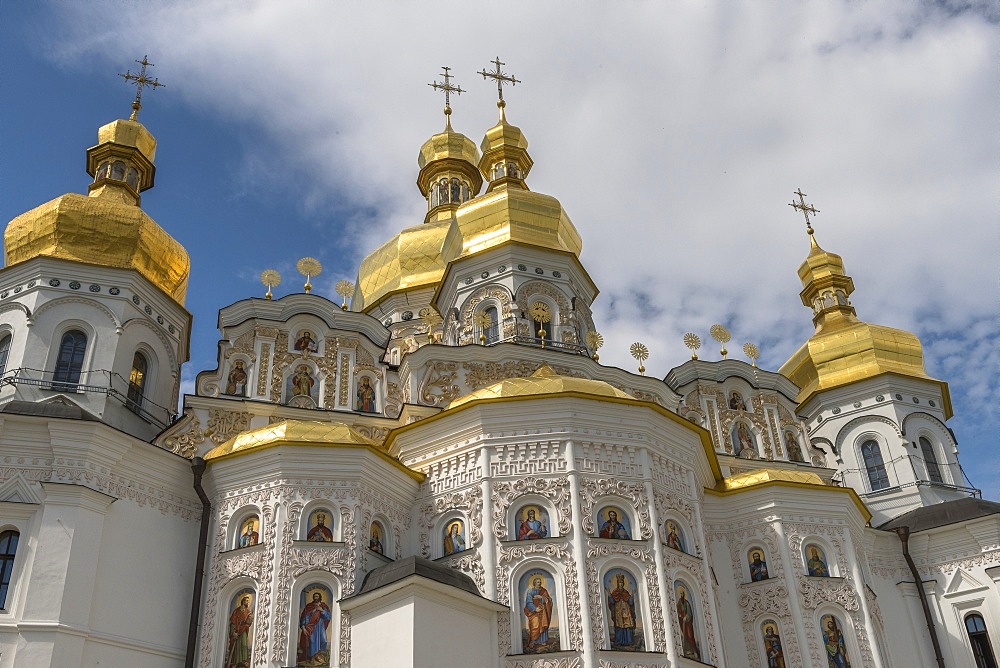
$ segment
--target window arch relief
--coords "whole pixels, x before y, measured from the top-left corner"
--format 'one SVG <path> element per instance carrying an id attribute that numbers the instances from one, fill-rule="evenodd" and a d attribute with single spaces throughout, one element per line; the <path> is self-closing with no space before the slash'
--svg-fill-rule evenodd
<path id="1" fill-rule="evenodd" d="M 148 362 L 146 356 L 137 350 L 134 355 L 129 377 L 129 382 L 127 394 L 127 405 L 130 410 L 137 412 L 141 411 L 148 375 Z"/>
<path id="2" fill-rule="evenodd" d="M 0 377 L 2 377 L 6 371 L 12 339 L 12 335 L 8 334 L 0 338 Z"/>
<path id="3" fill-rule="evenodd" d="M 226 645 L 223 664 L 226 668 L 251 665 L 253 646 L 254 611 L 256 600 L 256 593 L 253 588 L 247 587 L 237 592 L 230 601 L 228 611 Z"/>
<path id="4" fill-rule="evenodd" d="M 536 654 L 560 651 L 560 622 L 555 601 L 557 594 L 554 579 L 549 571 L 541 569 L 530 569 L 520 577 L 518 584 L 519 601 L 521 610 L 520 621 L 522 654 Z"/>
<path id="5" fill-rule="evenodd" d="M 62 336 L 55 366 L 55 371 L 53 377 L 53 389 L 64 391 L 76 391 L 76 387 L 79 382 L 87 345 L 87 336 L 83 331 L 73 329 L 67 332 Z"/>
<path id="6" fill-rule="evenodd" d="M 842 622 L 833 614 L 826 614 L 821 616 L 820 621 L 821 632 L 828 662 L 831 667 L 842 668 L 850 668 L 851 662 L 843 630 Z"/>
<path id="7" fill-rule="evenodd" d="M 311 583 L 303 588 L 299 596 L 299 611 L 296 644 L 296 667 L 331 666 L 331 654 L 330 629 L 333 616 L 332 606 L 334 601 L 333 593 L 329 587 L 321 583 Z"/>
<path id="8" fill-rule="evenodd" d="M 869 439 L 864 442 L 861 447 L 861 452 L 871 491 L 877 491 L 889 488 L 889 482 L 884 462 L 878 442 L 873 439 Z"/>
<path id="9" fill-rule="evenodd" d="M 537 503 L 528 503 L 518 507 L 513 516 L 513 525 L 512 538 L 519 541 L 532 540 L 549 537 L 551 533 L 550 515 L 546 507 Z"/>
<path id="10" fill-rule="evenodd" d="M 997 668 L 997 663 L 994 656 L 984 618 L 978 613 L 970 613 L 965 618 L 964 622 L 976 663 L 976 668 Z"/>
<path id="11" fill-rule="evenodd" d="M 676 520 L 672 519 L 668 519 L 665 523 L 664 528 L 664 541 L 669 548 L 685 553 L 690 554 L 687 537 L 684 530 Z"/>
<path id="12" fill-rule="evenodd" d="M 335 517 L 327 508 L 324 507 L 315 509 L 308 514 L 306 533 L 305 539 L 310 542 L 333 542 L 335 525 L 334 521 Z"/>
<path id="13" fill-rule="evenodd" d="M 751 582 L 757 582 L 769 579 L 769 573 L 767 563 L 767 554 L 762 548 L 755 546 L 749 549 L 747 553 L 747 562 Z"/>
<path id="14" fill-rule="evenodd" d="M 806 569 L 809 576 L 816 577 L 831 577 L 829 565 L 825 551 L 822 546 L 814 542 L 806 544 L 804 548 Z"/>
<path id="15" fill-rule="evenodd" d="M 445 523 L 442 539 L 442 546 L 444 557 L 465 550 L 467 545 L 465 521 L 459 517 L 454 517 Z"/>
<path id="16" fill-rule="evenodd" d="M 7 609 L 7 599 L 12 579 L 14 562 L 19 539 L 19 533 L 13 530 L 9 530 L 0 533 L 0 610 Z"/>
<path id="17" fill-rule="evenodd" d="M 611 650 L 622 651 L 641 651 L 645 649 L 643 624 L 641 619 L 642 611 L 639 601 L 640 587 L 632 573 L 622 568 L 611 568 L 604 574 L 603 581 L 607 610 L 607 627 Z"/>
<path id="18" fill-rule="evenodd" d="M 765 664 L 768 668 L 784 668 L 786 665 L 782 642 L 780 634 L 780 627 L 774 619 L 766 619 L 761 623 L 760 627 L 764 650 Z"/>
<path id="19" fill-rule="evenodd" d="M 681 656 L 702 661 L 699 633 L 697 624 L 701 614 L 694 599 L 688 584 L 681 580 L 675 580 L 673 585 L 675 597 L 675 606 L 676 618 L 680 631 Z"/>
<path id="20" fill-rule="evenodd" d="M 918 440 L 919 445 L 930 482 L 942 483 L 943 480 L 939 463 L 933 446 L 928 438 L 921 436 Z"/>
<path id="21" fill-rule="evenodd" d="M 237 534 L 234 549 L 250 547 L 259 544 L 259 536 L 260 522 L 258 514 L 252 514 L 247 516 L 240 522 L 238 536 Z"/>
<path id="22" fill-rule="evenodd" d="M 605 505 L 598 510 L 597 515 L 598 537 L 605 538 L 628 540 L 632 540 L 632 530 L 629 515 L 623 511 L 621 506 L 617 505 Z"/>

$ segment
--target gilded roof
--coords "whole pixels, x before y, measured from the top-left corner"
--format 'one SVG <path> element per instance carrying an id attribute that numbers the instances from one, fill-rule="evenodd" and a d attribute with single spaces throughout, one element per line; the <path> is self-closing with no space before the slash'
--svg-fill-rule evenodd
<path id="1" fill-rule="evenodd" d="M 745 473 L 729 476 L 715 486 L 721 491 L 728 491 L 750 487 L 770 482 L 782 481 L 826 486 L 819 474 L 806 471 L 762 468 Z"/>
<path id="2" fill-rule="evenodd" d="M 137 148 L 150 162 L 154 161 L 157 142 L 152 134 L 139 122 L 132 120 L 118 119 L 98 129 L 98 145 L 110 142 L 121 145 Z"/>
<path id="3" fill-rule="evenodd" d="M 4 234 L 5 265 L 10 266 L 41 256 L 71 260 L 101 266 L 136 270 L 180 305 L 184 304 L 190 269 L 190 259 L 186 250 L 138 206 L 112 187 L 96 190 L 89 196 L 72 193 L 63 195 L 18 216 L 9 223 Z"/>
<path id="4" fill-rule="evenodd" d="M 453 400 L 447 407 L 449 409 L 482 400 L 506 398 L 519 398 L 567 393 L 577 393 L 598 396 L 632 399 L 636 398 L 603 381 L 557 375 L 548 364 L 542 364 L 531 376 L 524 378 L 509 378 Z"/>
<path id="5" fill-rule="evenodd" d="M 816 393 L 881 375 L 891 373 L 938 383 L 942 389 L 946 413 L 950 414 L 950 400 L 947 385 L 930 377 L 924 369 L 922 347 L 918 337 L 911 332 L 864 322 L 857 318 L 855 310 L 847 298 L 854 290 L 853 280 L 846 273 L 841 256 L 822 249 L 810 232 L 810 253 L 797 271 L 804 286 L 800 295 L 804 305 L 813 306 L 816 331 L 780 368 L 779 372 L 793 381 L 800 389 L 796 401 L 801 405 Z"/>
<path id="6" fill-rule="evenodd" d="M 427 165 L 433 162 L 446 159 L 454 159 L 463 160 L 470 163 L 474 166 L 478 164 L 479 158 L 479 152 L 474 142 L 463 134 L 453 131 L 449 122 L 444 131 L 431 137 L 421 146 L 418 158 L 418 166 L 422 169 Z"/>
<path id="7" fill-rule="evenodd" d="M 375 441 L 362 435 L 345 423 L 297 420 L 284 420 L 269 425 L 241 433 L 208 452 L 204 457 L 206 461 L 281 444 L 293 445 L 350 446 L 367 446 L 376 448 L 380 445 Z"/>
<path id="8" fill-rule="evenodd" d="M 550 249 L 568 252 L 578 257 L 582 249 L 581 236 L 558 200 L 551 196 L 526 190 L 512 183 L 503 184 L 460 207 L 457 213 L 457 221 L 462 243 L 461 250 L 449 250 L 446 261 L 470 256 L 509 242 L 515 242 Z"/>
<path id="9" fill-rule="evenodd" d="M 405 229 L 367 256 L 360 265 L 356 291 L 352 306 L 353 310 L 362 310 L 370 307 L 392 292 L 437 284 L 443 276 L 446 264 L 441 251 L 452 227 L 450 219 L 422 224 Z"/>

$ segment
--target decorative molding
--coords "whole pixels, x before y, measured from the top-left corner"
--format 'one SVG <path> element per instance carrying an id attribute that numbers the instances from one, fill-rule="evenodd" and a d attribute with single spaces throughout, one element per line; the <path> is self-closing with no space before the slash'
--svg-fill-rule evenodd
<path id="1" fill-rule="evenodd" d="M 583 527 L 588 536 L 595 536 L 596 528 L 594 517 L 595 507 L 599 499 L 606 497 L 617 497 L 630 502 L 638 525 L 640 539 L 649 539 L 653 534 L 650 522 L 649 503 L 642 483 L 629 483 L 623 480 L 609 479 L 587 479 L 582 481 L 580 489 L 582 500 L 581 507 Z"/>
<path id="2" fill-rule="evenodd" d="M 418 391 L 419 403 L 423 405 L 440 406 L 447 404 L 458 397 L 461 388 L 456 384 L 458 364 L 454 362 L 447 362 L 435 361 L 428 366 Z"/>
<path id="3" fill-rule="evenodd" d="M 651 638 L 647 638 L 647 650 L 652 645 L 652 651 L 666 652 L 666 637 L 657 570 L 653 553 L 647 546 L 630 544 L 626 542 L 598 542 L 588 539 L 587 566 L 587 583 L 590 596 L 590 610 L 592 629 L 592 636 L 596 645 L 609 650 L 607 625 L 604 619 L 604 588 L 596 560 L 613 556 L 625 556 L 635 564 L 644 563 L 645 592 L 648 598 L 650 613 Z"/>
<path id="4" fill-rule="evenodd" d="M 550 516 L 550 523 L 554 518 L 558 523 L 559 537 L 567 537 L 572 531 L 572 501 L 568 477 L 562 477 L 554 479 L 534 478 L 521 478 L 512 482 L 494 482 L 493 487 L 493 533 L 499 541 L 509 540 L 509 509 L 521 497 L 533 494 L 549 500 L 555 507 L 555 516 Z"/>

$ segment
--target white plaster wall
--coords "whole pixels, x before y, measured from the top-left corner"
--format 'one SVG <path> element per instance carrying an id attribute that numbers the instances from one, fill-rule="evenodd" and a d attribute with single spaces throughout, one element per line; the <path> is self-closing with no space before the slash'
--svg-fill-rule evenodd
<path id="1" fill-rule="evenodd" d="M 352 668 L 408 668 L 414 665 L 414 657 L 416 602 L 412 596 L 367 614 L 353 613 L 351 619 L 352 628 L 351 663 Z M 449 633 L 437 639 L 444 642 L 453 634 Z"/>

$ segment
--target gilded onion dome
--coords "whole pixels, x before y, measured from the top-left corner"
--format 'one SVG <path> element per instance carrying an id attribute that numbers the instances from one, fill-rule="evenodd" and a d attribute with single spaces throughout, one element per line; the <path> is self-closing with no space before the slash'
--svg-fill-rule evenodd
<path id="1" fill-rule="evenodd" d="M 451 409 L 478 401 L 502 399 L 521 399 L 546 395 L 556 395 L 569 393 L 587 395 L 597 398 L 608 397 L 619 399 L 634 399 L 636 398 L 603 381 L 559 375 L 547 364 L 543 364 L 531 376 L 524 378 L 508 378 L 453 400 L 446 408 Z"/>
<path id="2" fill-rule="evenodd" d="M 582 241 L 579 233 L 558 200 L 548 195 L 531 192 L 524 181 L 534 162 L 527 152 L 528 143 L 521 130 L 507 121 L 501 100 L 499 122 L 488 130 L 481 145 L 482 157 L 479 162 L 479 169 L 490 182 L 485 194 L 462 206 L 457 213 L 458 226 L 461 233 L 461 247 L 457 243 L 446 248 L 445 259 L 449 261 L 472 255 L 509 242 L 513 242 L 571 253 L 578 257 L 582 248 Z"/>
<path id="3" fill-rule="evenodd" d="M 801 405 L 819 392 L 889 373 L 929 381 L 941 385 L 946 415 L 952 414 L 947 384 L 930 377 L 924 368 L 921 342 L 912 332 L 864 322 L 858 319 L 849 298 L 854 290 L 853 280 L 846 274 L 841 256 L 822 250 L 810 229 L 810 253 L 797 271 L 804 286 L 800 294 L 803 304 L 813 309 L 816 331 L 778 371 L 792 380 L 801 389 L 796 401 Z"/>
<path id="4" fill-rule="evenodd" d="M 52 257 L 101 266 L 136 270 L 180 305 L 184 304 L 190 269 L 190 259 L 185 249 L 139 207 L 141 192 L 153 186 L 156 141 L 143 125 L 134 120 L 116 120 L 98 130 L 98 144 L 87 151 L 87 171 L 94 179 L 87 196 L 74 193 L 65 194 L 14 218 L 4 232 L 5 265 L 9 267 L 39 257 Z"/>
<path id="5" fill-rule="evenodd" d="M 464 135 L 453 130 L 450 121 L 451 108 L 446 108 L 446 125 L 444 131 L 431 137 L 422 145 L 418 157 L 419 172 L 417 186 L 427 202 L 427 212 L 423 224 L 405 229 L 366 257 L 361 263 L 352 308 L 357 311 L 370 308 L 389 295 L 397 292 L 435 285 L 441 280 L 447 263 L 442 254 L 448 237 L 458 235 L 453 226 L 456 210 L 477 195 L 482 186 L 483 179 L 478 169 L 479 153 L 473 141 Z"/>

